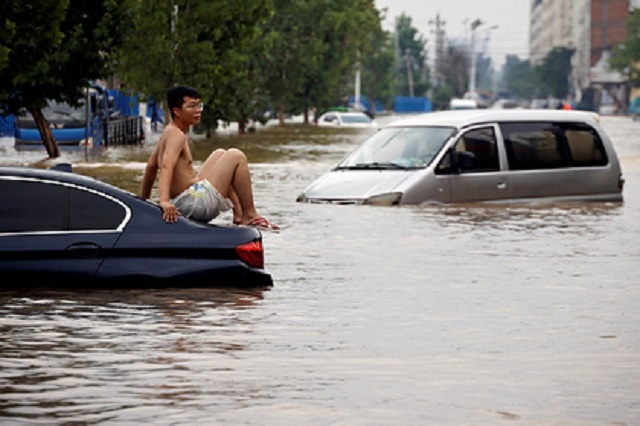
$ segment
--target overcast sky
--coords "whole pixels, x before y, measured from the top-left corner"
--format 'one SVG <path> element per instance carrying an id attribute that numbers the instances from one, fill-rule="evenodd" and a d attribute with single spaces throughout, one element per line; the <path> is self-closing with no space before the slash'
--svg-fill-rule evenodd
<path id="1" fill-rule="evenodd" d="M 478 18 L 485 23 L 477 29 L 476 38 L 476 51 L 481 51 L 486 34 L 490 35 L 486 45 L 487 53 L 493 58 L 494 66 L 498 67 L 502 65 L 507 54 L 517 55 L 521 59 L 528 59 L 529 17 L 530 0 L 374 0 L 378 9 L 387 8 L 386 19 L 384 28 L 392 31 L 395 18 L 404 13 L 412 18 L 412 26 L 418 30 L 427 41 L 427 46 L 429 53 L 429 60 L 433 61 L 434 34 L 435 24 L 429 24 L 435 21 L 438 14 L 441 20 L 445 20 L 444 28 L 447 39 L 470 39 L 470 23 Z M 498 27 L 489 31 L 488 29 L 494 26 Z"/>

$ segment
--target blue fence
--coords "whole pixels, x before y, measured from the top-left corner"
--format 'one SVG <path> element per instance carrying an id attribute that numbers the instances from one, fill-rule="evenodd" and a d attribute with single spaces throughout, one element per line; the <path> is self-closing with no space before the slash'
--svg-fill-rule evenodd
<path id="1" fill-rule="evenodd" d="M 15 123 L 15 117 L 12 115 L 4 116 L 0 115 L 0 137 L 11 137 L 14 135 Z"/>
<path id="2" fill-rule="evenodd" d="M 109 89 L 108 91 L 109 95 L 113 97 L 115 105 L 114 105 L 120 116 L 138 116 L 139 112 L 138 95 L 130 96 L 115 89 Z M 15 133 L 15 116 L 11 115 L 4 116 L 0 115 L 0 137 L 13 137 Z"/>
<path id="3" fill-rule="evenodd" d="M 410 113 L 427 112 L 431 112 L 433 108 L 431 100 L 427 98 L 421 97 L 409 97 L 399 96 L 395 97 L 394 104 L 394 112 L 399 113 Z"/>
<path id="4" fill-rule="evenodd" d="M 120 112 L 121 116 L 139 116 L 139 95 L 128 95 L 119 91 L 116 89 L 109 89 L 108 93 L 110 97 L 113 97 L 115 105 L 115 109 Z"/>

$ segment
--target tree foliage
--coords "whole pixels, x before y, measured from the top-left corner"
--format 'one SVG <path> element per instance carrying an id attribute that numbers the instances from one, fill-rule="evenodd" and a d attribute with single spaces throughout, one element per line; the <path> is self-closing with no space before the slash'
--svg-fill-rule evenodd
<path id="1" fill-rule="evenodd" d="M 273 48 L 266 56 L 263 68 L 267 72 L 269 94 L 281 117 L 286 112 L 293 113 L 304 112 L 316 107 L 319 111 L 337 103 L 345 103 L 346 99 L 353 89 L 353 78 L 357 64 L 367 60 L 372 52 L 372 44 L 376 32 L 381 31 L 379 13 L 371 0 L 359 0 L 348 2 L 337 0 L 321 0 L 312 2 L 301 0 L 277 1 L 275 12 L 267 24 L 275 32 Z"/>
<path id="2" fill-rule="evenodd" d="M 369 98 L 371 102 L 370 107 L 370 113 L 375 113 L 374 106 L 374 102 L 379 101 L 388 106 L 391 104 L 393 92 L 393 68 L 395 60 L 394 48 L 392 34 L 379 28 L 369 35 L 371 50 L 362 56 L 361 64 L 362 70 L 362 90 Z"/>
<path id="3" fill-rule="evenodd" d="M 399 56 L 399 62 L 396 66 L 397 76 L 397 92 L 407 96 L 425 96 L 430 86 L 428 75 L 426 45 L 426 41 L 412 25 L 412 18 L 402 13 L 397 19 L 396 26 L 397 47 Z"/>
<path id="4" fill-rule="evenodd" d="M 636 9 L 627 17 L 626 28 L 626 33 L 624 42 L 618 45 L 614 48 L 610 63 L 613 68 L 619 71 L 627 73 L 631 82 L 636 85 L 640 85 L 640 10 Z"/>
<path id="5" fill-rule="evenodd" d="M 570 88 L 569 79 L 571 72 L 571 58 L 575 50 L 563 47 L 556 47 L 551 50 L 544 59 L 542 64 L 536 68 L 538 80 L 544 95 L 548 96 L 552 96 L 558 99 L 564 99 L 568 96 Z"/>
<path id="6" fill-rule="evenodd" d="M 505 64 L 503 67 L 503 77 L 506 90 L 513 96 L 521 98 L 532 98 L 536 93 L 538 85 L 537 82 L 537 76 L 534 70 L 531 66 L 529 60 L 524 61 L 513 55 L 507 55 Z"/>
<path id="7" fill-rule="evenodd" d="M 272 13 L 272 0 L 258 0 L 247 2 L 240 0 L 176 0 L 168 1 L 146 0 L 131 0 L 127 10 L 132 22 L 132 29 L 126 33 L 124 43 L 118 53 L 118 75 L 126 86 L 139 91 L 158 100 L 163 100 L 167 89 L 176 85 L 190 85 L 199 90 L 206 105 L 203 115 L 203 125 L 214 129 L 219 121 L 244 121 L 254 113 L 254 100 L 259 98 L 264 79 L 257 65 L 269 44 L 270 38 L 265 35 L 263 23 Z"/>
<path id="8" fill-rule="evenodd" d="M 20 114 L 25 108 L 34 116 L 49 156 L 56 158 L 59 154 L 55 142 L 41 111 L 49 99 L 76 105 L 83 96 L 82 91 L 90 81 L 107 75 L 111 52 L 119 42 L 125 20 L 122 14 L 122 0 L 38 0 L 14 1 L 2 0 L 3 19 L 2 26 L 9 30 L 0 37 L 0 108 L 7 113 Z M 3 66 L 3 56 L 7 57 Z"/>
<path id="9" fill-rule="evenodd" d="M 444 74 L 444 83 L 451 88 L 453 97 L 461 97 L 467 92 L 469 85 L 469 56 L 460 46 L 449 46 L 443 58 L 444 64 L 444 70 L 447 70 Z"/>

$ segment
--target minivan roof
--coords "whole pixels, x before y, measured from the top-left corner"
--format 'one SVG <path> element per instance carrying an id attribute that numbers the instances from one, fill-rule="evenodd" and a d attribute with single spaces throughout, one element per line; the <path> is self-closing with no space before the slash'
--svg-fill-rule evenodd
<path id="1" fill-rule="evenodd" d="M 460 128 L 475 124 L 489 122 L 522 121 L 533 122 L 537 121 L 568 122 L 586 122 L 595 126 L 598 122 L 598 118 L 597 114 L 587 111 L 567 110 L 537 110 L 533 109 L 529 110 L 501 110 L 479 109 L 477 110 L 451 110 L 434 112 L 417 115 L 405 118 L 393 122 L 384 127 L 406 127 L 429 126 L 443 126 Z"/>

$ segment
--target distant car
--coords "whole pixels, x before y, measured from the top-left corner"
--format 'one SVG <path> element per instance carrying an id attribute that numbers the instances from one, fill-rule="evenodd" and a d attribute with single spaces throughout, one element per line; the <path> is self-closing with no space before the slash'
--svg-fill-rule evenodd
<path id="1" fill-rule="evenodd" d="M 516 101 L 508 99 L 498 99 L 491 107 L 491 109 L 522 109 L 522 106 Z"/>
<path id="2" fill-rule="evenodd" d="M 345 204 L 399 205 L 444 204 L 461 202 L 566 201 L 622 201 L 624 178 L 612 143 L 601 127 L 595 114 L 582 111 L 542 110 L 481 110 L 435 112 L 403 119 L 387 125 L 371 136 L 332 169 L 307 186 L 297 198 L 299 202 Z"/>
<path id="3" fill-rule="evenodd" d="M 449 109 L 452 110 L 463 110 L 478 109 L 479 105 L 477 101 L 473 99 L 468 99 L 454 98 L 450 100 Z"/>
<path id="4" fill-rule="evenodd" d="M 66 287 L 174 286 L 185 287 L 259 287 L 272 285 L 272 277 L 264 270 L 264 254 L 260 230 L 249 227 L 229 227 L 195 222 L 182 218 L 172 225 L 163 221 L 159 205 L 101 181 L 69 171 L 16 167 L 0 167 L 0 289 L 59 286 Z"/>
<path id="5" fill-rule="evenodd" d="M 369 116 L 362 112 L 344 112 L 330 111 L 332 112 L 327 112 L 321 115 L 318 120 L 318 125 L 322 126 L 341 127 L 374 127 L 378 124 Z"/>

